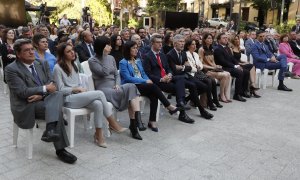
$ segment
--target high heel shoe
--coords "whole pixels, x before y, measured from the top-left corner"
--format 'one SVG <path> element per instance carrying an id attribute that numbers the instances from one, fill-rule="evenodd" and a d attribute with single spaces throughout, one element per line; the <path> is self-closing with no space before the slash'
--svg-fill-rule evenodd
<path id="1" fill-rule="evenodd" d="M 250 92 L 251 96 L 252 96 L 256 98 L 260 98 L 261 96 L 257 94 L 256 93 L 254 90 L 250 90 Z"/>
<path id="2" fill-rule="evenodd" d="M 135 117 L 137 124 L 138 129 L 141 131 L 145 131 L 147 129 L 142 121 L 141 116 L 141 115 L 140 111 L 136 111 L 135 113 Z"/>
<path id="3" fill-rule="evenodd" d="M 106 148 L 107 148 L 107 144 L 104 142 L 101 143 L 97 138 L 96 133 L 94 136 L 94 140 L 95 144 L 99 146 L 99 147 Z"/>
<path id="4" fill-rule="evenodd" d="M 134 139 L 142 140 L 142 138 L 139 133 L 138 131 L 137 124 L 136 120 L 134 119 L 130 119 L 130 124 L 129 128 L 132 136 Z"/>
<path id="5" fill-rule="evenodd" d="M 109 126 L 109 128 L 110 130 L 120 134 L 121 133 L 125 132 L 128 128 L 125 128 L 123 127 L 119 130 L 116 129 L 111 126 Z"/>
<path id="6" fill-rule="evenodd" d="M 223 100 L 220 95 L 219 93 L 219 97 L 218 95 L 219 99 L 219 101 L 226 103 L 230 103 L 229 102 L 228 100 Z"/>
<path id="7" fill-rule="evenodd" d="M 158 132 L 158 127 L 153 127 L 153 126 L 149 121 L 148 126 L 152 131 L 157 132 Z"/>
<path id="8" fill-rule="evenodd" d="M 250 86 L 250 91 L 253 90 L 251 91 L 256 91 L 260 89 L 261 88 L 253 87 L 255 86 Z"/>
<path id="9" fill-rule="evenodd" d="M 178 112 L 179 111 L 185 110 L 184 107 L 177 107 L 173 110 L 170 110 L 168 111 L 170 115 L 172 115 Z"/>

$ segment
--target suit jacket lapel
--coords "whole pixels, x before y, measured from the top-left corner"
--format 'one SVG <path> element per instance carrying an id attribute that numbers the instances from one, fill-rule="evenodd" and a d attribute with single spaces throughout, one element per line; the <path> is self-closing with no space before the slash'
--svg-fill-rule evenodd
<path id="1" fill-rule="evenodd" d="M 151 59 L 159 66 L 158 62 L 157 61 L 156 55 L 154 55 L 154 54 L 151 50 L 150 52 L 150 56 L 151 56 L 153 57 L 149 59 Z M 160 56 L 160 60 L 161 58 L 161 54 L 159 54 Z"/>
<path id="2" fill-rule="evenodd" d="M 18 66 L 20 70 L 20 72 L 23 72 L 24 74 L 26 79 L 31 79 L 34 84 L 37 85 L 38 85 L 36 81 L 35 80 L 35 79 L 31 73 L 23 63 L 18 60 L 16 60 Z"/>

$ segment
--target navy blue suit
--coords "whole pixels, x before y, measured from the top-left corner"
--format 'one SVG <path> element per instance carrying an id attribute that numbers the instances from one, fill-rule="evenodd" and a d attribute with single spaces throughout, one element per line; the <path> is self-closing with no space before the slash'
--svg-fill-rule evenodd
<path id="1" fill-rule="evenodd" d="M 143 67 L 148 77 L 163 91 L 169 93 L 176 94 L 176 97 L 177 105 L 179 105 L 185 101 L 185 89 L 184 76 L 174 76 L 172 77 L 172 81 L 168 83 L 160 82 L 161 76 L 161 71 L 159 63 L 158 65 L 157 59 L 155 55 L 151 49 L 146 55 L 143 61 Z M 172 73 L 168 63 L 167 58 L 164 54 L 160 52 L 159 54 L 163 69 L 165 70 L 166 74 Z"/>
<path id="2" fill-rule="evenodd" d="M 284 80 L 284 72 L 286 72 L 287 68 L 287 59 L 286 55 L 280 55 L 277 57 L 275 58 L 279 61 L 277 63 L 268 61 L 273 55 L 268 48 L 264 43 L 256 42 L 252 47 L 251 53 L 253 57 L 253 64 L 258 68 L 262 70 L 266 68 L 267 69 L 272 70 L 276 69 L 280 69 L 278 76 L 278 80 Z M 263 47 L 264 45 L 264 49 Z"/>
<path id="3" fill-rule="evenodd" d="M 246 91 L 248 91 L 248 83 L 250 75 L 249 71 L 246 69 L 241 70 L 237 68 L 235 68 L 235 65 L 238 65 L 239 62 L 236 60 L 231 52 L 227 52 L 223 46 L 219 45 L 218 45 L 216 49 L 214 51 L 214 58 L 217 65 L 221 65 L 223 70 L 228 71 L 231 75 L 232 76 L 236 78 L 235 85 L 235 95 L 240 95 L 244 93 Z"/>

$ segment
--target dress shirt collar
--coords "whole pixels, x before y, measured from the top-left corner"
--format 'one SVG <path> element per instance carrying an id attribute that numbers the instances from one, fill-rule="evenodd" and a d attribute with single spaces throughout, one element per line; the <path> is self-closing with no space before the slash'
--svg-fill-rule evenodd
<path id="1" fill-rule="evenodd" d="M 31 70 L 30 66 L 33 65 L 34 69 L 35 69 L 34 63 L 30 64 L 27 64 L 22 62 L 29 71 L 31 72 Z"/>

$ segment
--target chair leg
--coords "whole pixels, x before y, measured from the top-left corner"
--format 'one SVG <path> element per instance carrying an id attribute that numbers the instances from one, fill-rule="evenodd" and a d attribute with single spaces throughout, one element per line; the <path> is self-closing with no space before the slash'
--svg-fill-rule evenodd
<path id="1" fill-rule="evenodd" d="M 16 123 L 13 123 L 13 146 L 16 147 L 17 147 L 17 143 L 18 137 L 19 128 Z"/>
<path id="2" fill-rule="evenodd" d="M 33 145 L 33 129 L 29 129 L 25 131 L 27 131 L 27 144 L 28 142 L 27 147 L 27 155 L 28 159 L 32 159 Z"/>
<path id="3" fill-rule="evenodd" d="M 266 89 L 267 83 L 268 71 L 269 73 L 268 69 L 264 69 L 263 74 L 263 89 Z M 273 80 L 272 79 L 272 81 L 273 81 Z"/>
<path id="4" fill-rule="evenodd" d="M 68 117 L 69 128 L 68 126 L 69 132 L 70 149 L 71 148 L 75 147 L 74 146 L 74 140 L 75 124 L 75 116 L 70 114 L 69 113 L 67 117 Z"/>
<path id="5" fill-rule="evenodd" d="M 158 103 L 156 115 L 156 122 L 160 121 L 159 120 L 160 112 L 160 108 L 161 104 L 159 100 L 158 99 Z"/>

